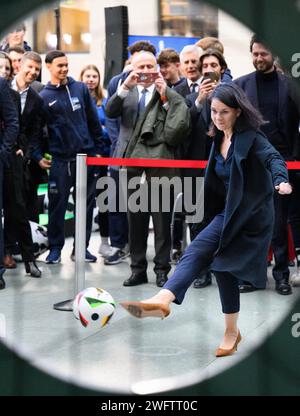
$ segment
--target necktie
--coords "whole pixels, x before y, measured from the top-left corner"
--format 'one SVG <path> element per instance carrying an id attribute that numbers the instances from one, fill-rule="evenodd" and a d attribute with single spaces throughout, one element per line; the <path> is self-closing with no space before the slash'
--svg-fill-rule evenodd
<path id="1" fill-rule="evenodd" d="M 138 115 L 139 115 L 145 110 L 146 102 L 146 97 L 147 89 L 143 89 L 141 93 L 141 97 L 138 104 Z"/>
<path id="2" fill-rule="evenodd" d="M 197 92 L 196 89 L 198 86 L 198 84 L 196 83 L 192 83 L 190 87 L 191 93 L 193 93 Z"/>

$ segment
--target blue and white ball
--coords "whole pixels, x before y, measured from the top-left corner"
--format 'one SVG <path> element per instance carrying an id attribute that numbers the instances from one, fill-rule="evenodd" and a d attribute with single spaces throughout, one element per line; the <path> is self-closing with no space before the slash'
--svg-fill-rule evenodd
<path id="1" fill-rule="evenodd" d="M 94 328 L 102 328 L 108 323 L 112 316 L 115 310 L 116 306 L 115 302 L 112 296 L 106 291 L 100 288 L 90 287 L 78 293 L 75 298 L 73 304 L 73 312 L 76 319 L 80 320 L 81 324 L 85 327 Z"/>

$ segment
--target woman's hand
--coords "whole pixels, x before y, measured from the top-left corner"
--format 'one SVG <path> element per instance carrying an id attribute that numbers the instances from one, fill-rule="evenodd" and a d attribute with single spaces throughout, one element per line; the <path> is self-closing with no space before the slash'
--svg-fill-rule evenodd
<path id="1" fill-rule="evenodd" d="M 23 157 L 24 157 L 24 153 L 23 153 L 22 149 L 18 149 L 16 152 L 16 155 L 19 156 L 19 155 Z"/>
<path id="2" fill-rule="evenodd" d="M 281 182 L 279 185 L 275 186 L 275 188 L 278 192 L 279 194 L 283 195 L 287 195 L 292 193 L 292 188 L 290 184 L 289 183 Z"/>

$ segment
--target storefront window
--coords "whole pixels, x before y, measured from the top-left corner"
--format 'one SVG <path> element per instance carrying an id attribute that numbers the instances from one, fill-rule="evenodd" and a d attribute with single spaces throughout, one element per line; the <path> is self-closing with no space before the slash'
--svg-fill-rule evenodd
<path id="1" fill-rule="evenodd" d="M 90 48 L 91 38 L 89 18 L 90 17 L 88 0 L 68 0 L 59 2 L 58 3 L 57 11 L 54 7 L 38 15 L 35 22 L 36 42 L 35 49 L 40 53 L 44 53 L 50 50 L 56 49 L 57 45 L 57 19 L 60 18 L 60 48 L 66 52 L 89 52 Z"/>
<path id="2" fill-rule="evenodd" d="M 161 35 L 168 36 L 191 36 L 198 37 L 211 36 L 218 37 L 218 12 L 216 8 L 207 4 L 200 0 L 160 0 L 161 14 Z"/>

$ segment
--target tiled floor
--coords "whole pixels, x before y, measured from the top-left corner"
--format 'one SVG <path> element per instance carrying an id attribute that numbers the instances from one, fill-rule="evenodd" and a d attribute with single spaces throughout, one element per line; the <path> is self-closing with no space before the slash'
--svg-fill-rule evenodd
<path id="1" fill-rule="evenodd" d="M 53 309 L 53 304 L 74 297 L 75 265 L 70 259 L 72 241 L 68 238 L 62 254 L 62 263 L 58 265 L 48 265 L 43 262 L 46 252 L 38 261 L 43 273 L 42 279 L 33 279 L 23 274 L 23 265 L 19 264 L 17 269 L 7 271 L 5 278 L 8 287 L 0 293 L 0 312 L 4 341 L 24 355 L 33 364 L 63 378 L 85 386 L 107 391 L 119 392 L 152 393 L 190 384 L 215 374 L 242 359 L 269 334 L 273 331 L 300 293 L 300 288 L 294 288 L 292 296 L 280 296 L 274 290 L 274 283 L 271 277 L 266 290 L 241 295 L 241 305 L 240 328 L 243 340 L 237 353 L 230 357 L 215 359 L 214 352 L 222 336 L 223 322 L 215 279 L 212 285 L 204 289 L 190 289 L 182 306 L 173 305 L 171 316 L 164 320 L 154 319 L 138 320 L 131 317 L 118 305 L 110 323 L 101 330 L 85 329 L 74 317 L 72 312 L 61 312 Z M 130 275 L 129 259 L 118 265 L 105 267 L 100 256 L 96 264 L 86 264 L 86 287 L 94 286 L 103 288 L 110 292 L 117 303 L 122 300 L 134 299 L 138 300 L 152 295 L 157 291 L 154 274 L 152 270 L 153 263 L 149 261 L 148 271 L 149 283 L 128 289 L 121 284 Z M 99 236 L 93 232 L 90 249 L 96 255 L 99 245 Z M 152 235 L 149 239 L 149 260 L 153 255 Z"/>

